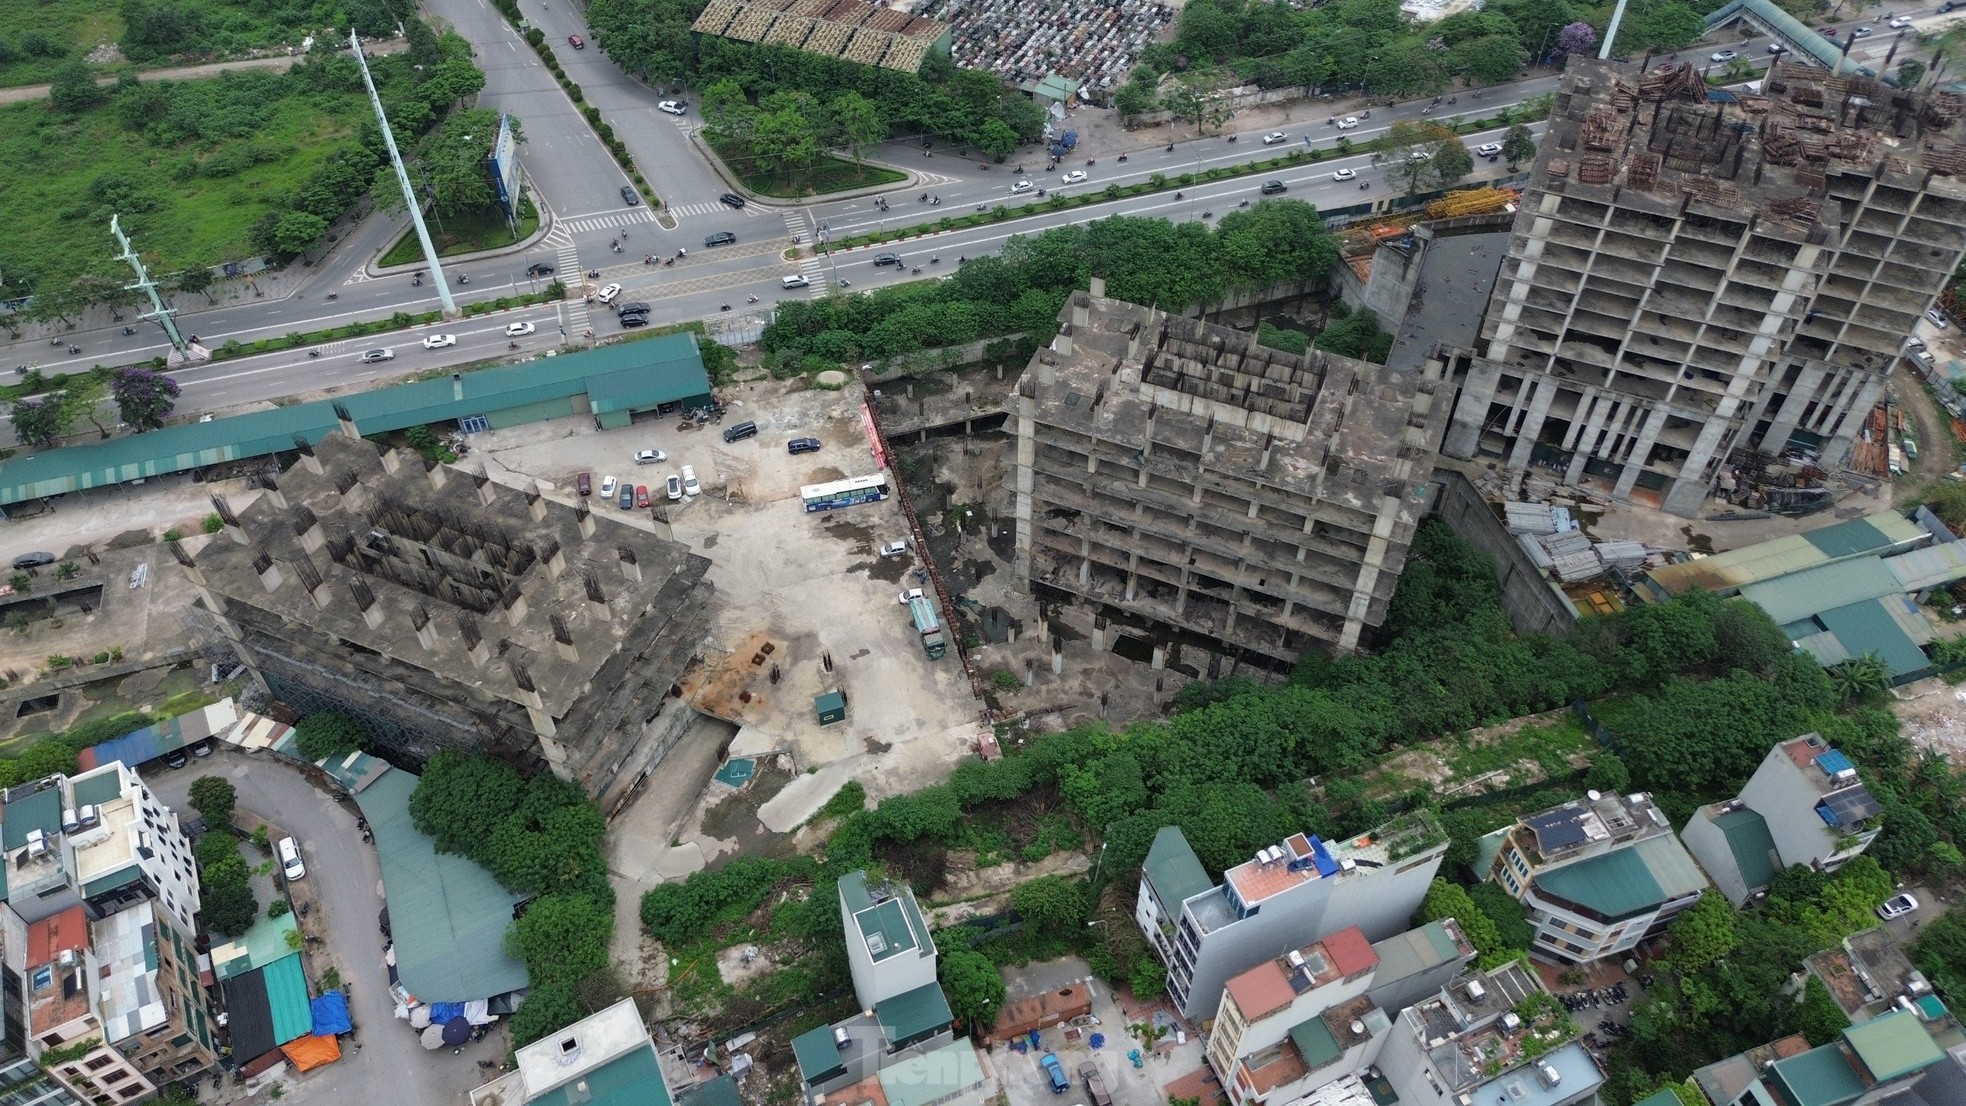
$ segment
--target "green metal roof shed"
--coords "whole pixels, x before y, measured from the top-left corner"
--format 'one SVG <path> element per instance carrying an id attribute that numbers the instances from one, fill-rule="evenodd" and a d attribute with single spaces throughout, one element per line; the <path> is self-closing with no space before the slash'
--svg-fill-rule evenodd
<path id="1" fill-rule="evenodd" d="M 951 1099 L 983 1082 L 983 1073 L 971 1042 L 965 1037 L 928 1054 L 914 1057 L 878 1072 L 878 1079 L 889 1106 L 931 1106 Z"/>
<path id="2" fill-rule="evenodd" d="M 1943 1054 L 1928 1034 L 1916 1015 L 1908 1010 L 1899 1009 L 1858 1025 L 1845 1028 L 1843 1035 L 1851 1050 L 1874 1081 L 1885 1082 L 1922 1070 L 1943 1059 Z"/>
<path id="3" fill-rule="evenodd" d="M 846 1070 L 843 1056 L 828 1025 L 822 1025 L 794 1038 L 792 1044 L 796 1060 L 802 1077 L 807 1085 L 815 1085 L 843 1074 Z"/>
<path id="4" fill-rule="evenodd" d="M 1714 818 L 1713 823 L 1722 833 L 1745 887 L 1751 889 L 1766 887 L 1771 881 L 1777 869 L 1777 851 L 1765 819 L 1756 811 L 1743 808 Z"/>
<path id="5" fill-rule="evenodd" d="M 1290 1029 L 1288 1035 L 1297 1048 L 1307 1069 L 1314 1071 L 1338 1059 L 1344 1051 L 1339 1045 L 1322 1017 L 1313 1017 Z"/>
<path id="6" fill-rule="evenodd" d="M 655 1053 L 650 1047 L 637 1048 L 569 1083 L 528 1099 L 525 1106 L 670 1106 L 671 1099 Z"/>
<path id="7" fill-rule="evenodd" d="M 401 984 L 425 1002 L 464 1001 L 500 995 L 527 986 L 525 967 L 505 953 L 504 939 L 517 898 L 499 885 L 487 871 L 464 857 L 436 853 L 434 840 L 417 829 L 411 821 L 408 803 L 419 777 L 399 769 L 385 772 L 355 797 L 371 827 L 380 863 Z"/>
<path id="8" fill-rule="evenodd" d="M 524 363 L 414 381 L 344 396 L 45 451 L 0 463 L 0 505 L 184 471 L 293 449 L 296 436 L 312 443 L 337 430 L 336 402 L 351 414 L 358 432 L 365 435 L 479 416 L 493 426 L 507 426 L 575 413 L 584 406 L 605 427 L 627 426 L 633 412 L 677 404 L 685 408 L 709 402 L 710 386 L 694 334 L 682 333 L 537 359 Z"/>
<path id="9" fill-rule="evenodd" d="M 1143 866 L 1143 872 L 1167 910 L 1177 912 L 1181 903 L 1194 896 L 1209 890 L 1214 886 L 1198 858 L 1178 827 L 1166 826 L 1158 831 Z"/>
<path id="10" fill-rule="evenodd" d="M 933 1036 L 949 1028 L 954 1019 L 941 988 L 938 983 L 930 983 L 877 1003 L 875 1009 L 876 1018 L 887 1034 L 889 1050 L 897 1050 Z"/>

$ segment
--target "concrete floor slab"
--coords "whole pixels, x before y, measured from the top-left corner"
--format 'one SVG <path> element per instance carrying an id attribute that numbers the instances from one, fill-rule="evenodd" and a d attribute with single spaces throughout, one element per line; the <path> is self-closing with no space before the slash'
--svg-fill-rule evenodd
<path id="1" fill-rule="evenodd" d="M 799 776 L 759 808 L 758 817 L 767 830 L 777 833 L 789 833 L 808 821 L 855 774 L 847 764 L 835 763 L 815 772 Z"/>

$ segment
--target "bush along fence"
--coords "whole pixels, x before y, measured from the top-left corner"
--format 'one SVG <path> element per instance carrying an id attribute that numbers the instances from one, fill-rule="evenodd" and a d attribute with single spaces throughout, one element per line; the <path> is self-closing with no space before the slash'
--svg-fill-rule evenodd
<path id="1" fill-rule="evenodd" d="M 567 76 L 551 47 L 546 44 L 544 32 L 527 24 L 513 0 L 494 0 L 496 6 L 523 35 L 573 102 L 581 111 L 600 139 L 638 191 L 652 207 L 660 207 L 663 203 L 635 165 L 629 151 L 602 117 L 598 109 L 586 103 L 581 88 Z"/>
<path id="2" fill-rule="evenodd" d="M 1281 156 L 1240 166 L 1217 166 L 1198 173 L 1154 174 L 1146 181 L 1129 185 L 1112 183 L 1099 190 L 1068 195 L 1053 189 L 1045 198 L 1014 209 L 1001 203 L 964 215 L 943 216 L 931 222 L 830 239 L 821 245 L 821 252 L 877 245 L 948 231 L 1002 222 L 1015 217 L 1053 213 L 1112 201 L 1293 168 L 1333 158 L 1356 156 L 1373 152 L 1368 145 L 1354 146 L 1341 138 L 1341 146 L 1329 148 L 1294 148 Z M 1521 119 L 1505 114 L 1491 118 L 1440 123 L 1459 136 L 1506 127 Z M 1500 186 L 1507 179 L 1451 185 L 1446 189 L 1411 196 L 1395 195 L 1388 201 L 1394 210 L 1417 206 L 1454 187 Z M 1352 208 L 1337 208 L 1323 214 L 1365 212 L 1373 207 L 1369 202 Z"/>

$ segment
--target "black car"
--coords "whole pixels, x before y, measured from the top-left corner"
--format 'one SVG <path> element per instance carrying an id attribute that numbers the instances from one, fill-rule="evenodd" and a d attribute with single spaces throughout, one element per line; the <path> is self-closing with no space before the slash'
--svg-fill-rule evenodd
<path id="1" fill-rule="evenodd" d="M 529 265 L 526 271 L 528 276 L 534 276 L 532 277 L 551 275 L 555 272 L 555 266 L 543 262 Z"/>
<path id="2" fill-rule="evenodd" d="M 883 253 L 875 256 L 872 261 L 875 266 L 902 266 L 902 260 L 897 254 L 889 253 Z"/>
<path id="3" fill-rule="evenodd" d="M 1284 182 L 1277 180 L 1271 180 L 1264 183 L 1261 187 L 1260 192 L 1264 195 L 1271 195 L 1283 193 L 1287 191 L 1287 186 Z"/>
<path id="4" fill-rule="evenodd" d="M 629 185 L 625 185 L 620 188 L 620 193 L 625 203 L 629 206 L 638 206 L 641 202 L 641 198 L 633 186 Z"/>
<path id="5" fill-rule="evenodd" d="M 816 452 L 821 449 L 821 442 L 817 439 L 808 437 L 789 440 L 787 444 L 788 452 L 793 455 Z"/>
<path id="6" fill-rule="evenodd" d="M 757 423 L 748 420 L 726 428 L 723 432 L 723 440 L 727 443 L 732 443 L 756 436 L 758 432 Z"/>
<path id="7" fill-rule="evenodd" d="M 724 231 L 705 236 L 705 246 L 708 247 L 735 244 L 737 240 L 734 232 Z"/>
<path id="8" fill-rule="evenodd" d="M 633 508 L 635 500 L 635 490 L 633 484 L 625 480 L 620 486 L 618 497 L 618 507 L 624 510 Z"/>
<path id="9" fill-rule="evenodd" d="M 56 558 L 51 552 L 31 552 L 16 556 L 12 562 L 13 568 L 19 570 L 46 565 L 54 562 Z"/>
<path id="10" fill-rule="evenodd" d="M 733 208 L 741 208 L 745 206 L 746 202 L 745 198 L 735 193 L 726 192 L 719 197 L 721 202 L 726 205 Z"/>
<path id="11" fill-rule="evenodd" d="M 625 328 L 633 328 L 647 325 L 650 317 L 644 313 L 634 313 L 621 316 L 618 321 Z"/>
<path id="12" fill-rule="evenodd" d="M 645 315 L 649 313 L 651 308 L 649 303 L 641 301 L 621 302 L 615 308 L 618 315 L 641 314 Z"/>

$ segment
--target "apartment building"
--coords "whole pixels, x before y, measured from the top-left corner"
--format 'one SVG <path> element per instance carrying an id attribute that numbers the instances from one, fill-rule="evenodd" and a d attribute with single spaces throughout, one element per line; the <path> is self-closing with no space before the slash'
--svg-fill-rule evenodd
<path id="1" fill-rule="evenodd" d="M 1533 1015 L 1528 1020 L 1517 1012 L 1533 996 L 1549 996 L 1534 974 L 1515 961 L 1492 971 L 1467 973 L 1429 999 L 1400 1010 L 1375 1063 L 1403 1103 L 1526 1106 L 1570 1106 L 1574 1103 L 1593 1103 L 1604 1076 L 1584 1046 L 1575 1040 L 1551 1042 L 1546 1035 L 1555 1029 L 1544 1021 L 1554 1015 Z"/>
<path id="2" fill-rule="evenodd" d="M 1481 331 L 1481 348 L 1455 361 L 1458 385 L 1442 452 L 1460 458 L 1495 458 L 1515 473 L 1542 468 L 1564 481 L 1692 517 L 1747 453 L 1820 457 L 1833 466 L 1847 454 L 1900 357 L 1903 343 L 1966 252 L 1966 149 L 1955 126 L 1961 106 L 1950 93 L 1905 92 L 1870 79 L 1777 60 L 1755 90 L 1710 91 L 1696 65 L 1666 65 L 1645 73 L 1629 65 L 1575 58 L 1563 78 Z"/>
<path id="3" fill-rule="evenodd" d="M 195 967 L 194 916 L 201 901 L 188 839 L 175 814 L 157 799 L 134 771 L 117 760 L 74 776 L 51 776 L 0 794 L 0 845 L 4 845 L 4 883 L 0 883 L 0 965 L 3 965 L 11 1038 L 65 1088 L 84 1101 L 115 1103 L 141 1098 L 155 1089 L 217 1062 L 216 1032 L 205 1006 Z M 18 1001 L 19 1038 L 12 1038 L 12 1006 Z"/>
<path id="4" fill-rule="evenodd" d="M 1293 665 L 1305 649 L 1349 653 L 1367 629 L 1382 622 L 1411 538 L 1430 501 L 1429 479 L 1447 409 L 1434 398 L 1444 371 L 1439 361 L 1413 373 L 1318 352 L 1296 355 L 1262 347 L 1246 332 L 1108 298 L 1096 277 L 1089 290 L 1071 296 L 1052 345 L 1035 353 L 1010 405 L 1015 435 L 1013 572 L 1042 601 L 1057 604 L 1057 615 L 1104 635 L 1110 625 L 1159 652 L 1179 643 L 1281 669 Z"/>
<path id="5" fill-rule="evenodd" d="M 1957 1102 L 1951 1092 L 1966 1084 L 1960 1077 L 1961 1056 L 1950 1056 L 1936 1044 L 1914 1010 L 1898 1010 L 1844 1029 L 1837 1039 L 1815 1048 L 1776 1050 L 1787 1054 L 1765 1058 L 1753 1081 L 1732 1098 L 1714 1106 L 1868 1106 L 1887 1103 L 1891 1106 L 1938 1106 Z M 1722 1080 L 1717 1076 L 1724 1063 L 1698 1073 L 1695 1080 L 1710 1093 Z M 1966 1055 L 1966 1044 L 1955 1049 Z"/>
<path id="6" fill-rule="evenodd" d="M 1796 864 L 1831 873 L 1865 850 L 1881 831 L 1881 806 L 1860 780 L 1854 762 L 1815 733 L 1778 744 L 1766 755 L 1737 798 L 1697 809 L 1680 833 L 1685 845 L 1736 908 L 1768 885 L 1776 872 Z"/>
<path id="7" fill-rule="evenodd" d="M 1476 954 L 1452 919 L 1413 929 L 1373 945 L 1356 926 L 1339 931 L 1240 973 L 1227 982 L 1205 1049 L 1206 1060 L 1232 1106 L 1296 1103 L 1329 1085 L 1363 1071 L 1374 1060 L 1407 993 L 1434 994 Z"/>
<path id="8" fill-rule="evenodd" d="M 515 1069 L 471 1091 L 471 1106 L 626 1106 L 671 1106 L 672 1099 L 653 1043 L 632 998 L 624 999 L 514 1052 Z"/>
<path id="9" fill-rule="evenodd" d="M 1336 930 L 1357 926 L 1368 939 L 1386 939 L 1406 929 L 1446 851 L 1447 837 L 1428 813 L 1415 811 L 1348 842 L 1329 843 L 1312 834 L 1298 833 L 1224 872 L 1220 885 L 1210 880 L 1178 827 L 1161 829 L 1144 863 L 1135 920 L 1167 970 L 1169 995 L 1185 1017 L 1198 1020 L 1215 1014 L 1229 978 Z"/>
<path id="10" fill-rule="evenodd" d="M 1528 816 L 1483 838 L 1478 866 L 1485 876 L 1522 902 L 1536 933 L 1529 953 L 1550 963 L 1579 964 L 1626 952 L 1696 901 L 1709 881 L 1673 833 L 1668 822 L 1647 794 L 1604 795 L 1592 790 L 1585 798 Z"/>
<path id="11" fill-rule="evenodd" d="M 937 983 L 937 949 L 911 889 L 906 883 L 884 881 L 870 884 L 863 870 L 843 875 L 837 885 L 845 931 L 849 965 L 860 1009 L 869 1011 L 888 999 Z"/>

